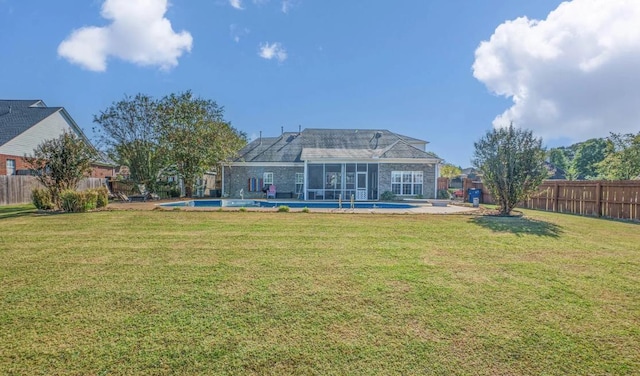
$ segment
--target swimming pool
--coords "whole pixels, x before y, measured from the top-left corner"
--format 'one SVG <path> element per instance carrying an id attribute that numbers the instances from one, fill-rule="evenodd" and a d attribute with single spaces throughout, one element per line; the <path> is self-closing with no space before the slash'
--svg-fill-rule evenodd
<path id="1" fill-rule="evenodd" d="M 290 208 L 307 208 L 336 209 L 340 208 L 339 203 L 335 201 L 293 201 L 289 202 L 279 201 L 251 200 L 219 199 L 213 200 L 193 200 L 159 204 L 163 207 L 194 207 L 205 208 L 228 207 L 263 208 L 276 208 L 280 206 L 287 206 Z M 417 206 L 409 204 L 399 203 L 363 202 L 355 202 L 353 208 L 358 209 L 405 209 L 416 208 Z M 342 202 L 342 209 L 352 208 L 350 202 Z"/>

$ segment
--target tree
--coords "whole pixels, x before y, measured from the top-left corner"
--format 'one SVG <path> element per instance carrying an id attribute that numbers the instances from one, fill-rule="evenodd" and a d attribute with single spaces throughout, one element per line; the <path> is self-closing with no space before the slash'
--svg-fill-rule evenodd
<path id="1" fill-rule="evenodd" d="M 447 163 L 440 167 L 440 176 L 448 178 L 453 178 L 462 174 L 462 169 L 459 167 L 449 163 Z"/>
<path id="2" fill-rule="evenodd" d="M 600 175 L 609 180 L 628 180 L 636 178 L 640 176 L 640 132 L 636 135 L 632 134 L 621 134 L 611 133 L 607 140 L 607 155 L 597 166 Z"/>
<path id="3" fill-rule="evenodd" d="M 97 157 L 97 153 L 93 147 L 88 144 L 85 140 L 72 133 L 65 132 L 58 138 L 44 141 L 35 148 L 32 156 L 26 155 L 25 160 L 30 169 L 35 170 L 37 178 L 50 193 L 53 202 L 56 207 L 60 209 L 60 193 L 66 189 L 75 190 L 79 181 L 90 174 L 92 170 L 91 165 L 93 160 Z"/>
<path id="4" fill-rule="evenodd" d="M 209 170 L 215 167 L 221 162 L 230 159 L 246 142 L 246 135 L 232 127 L 223 117 L 223 108 L 213 101 L 194 97 L 192 92 L 188 91 L 177 95 L 173 94 L 165 97 L 159 102 L 160 132 L 161 143 L 166 146 L 168 155 L 178 175 L 183 179 L 186 196 L 191 197 L 196 180 Z"/>
<path id="5" fill-rule="evenodd" d="M 473 164 L 482 171 L 484 184 L 498 203 L 500 214 L 508 215 L 517 204 L 530 196 L 548 175 L 545 165 L 545 150 L 542 146 L 542 140 L 534 137 L 531 131 L 514 128 L 512 124 L 507 128 L 494 129 L 486 133 L 484 137 L 474 144 L 475 150 Z"/>
<path id="6" fill-rule="evenodd" d="M 577 176 L 577 179 L 586 179 L 588 180 L 597 179 L 599 175 L 598 168 L 598 163 L 605 159 L 606 156 L 607 144 L 605 140 L 600 138 L 594 138 L 579 144 L 571 165 L 572 169 Z"/>
<path id="7" fill-rule="evenodd" d="M 559 148 L 554 148 L 548 151 L 548 159 L 551 164 L 556 167 L 566 172 L 569 166 L 569 160 L 563 150 Z"/>
<path id="8" fill-rule="evenodd" d="M 99 125 L 100 140 L 106 144 L 112 158 L 120 164 L 129 167 L 131 180 L 139 184 L 144 184 L 152 193 L 157 190 L 158 177 L 167 163 L 166 154 L 160 142 L 159 123 L 158 101 L 146 95 L 138 94 L 134 97 L 126 96 L 122 101 L 115 102 L 97 116 L 94 116 L 94 123 Z"/>

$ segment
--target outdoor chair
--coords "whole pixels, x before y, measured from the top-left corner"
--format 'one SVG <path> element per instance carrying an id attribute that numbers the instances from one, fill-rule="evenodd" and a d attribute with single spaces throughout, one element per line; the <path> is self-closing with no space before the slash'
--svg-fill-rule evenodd
<path id="1" fill-rule="evenodd" d="M 271 186 L 270 184 L 268 191 L 267 189 L 266 197 L 267 199 L 271 198 L 275 199 L 276 197 L 276 186 L 272 184 Z"/>
<path id="2" fill-rule="evenodd" d="M 117 193 L 116 194 L 117 198 L 124 202 L 131 202 L 131 200 L 126 194 L 119 192 Z"/>

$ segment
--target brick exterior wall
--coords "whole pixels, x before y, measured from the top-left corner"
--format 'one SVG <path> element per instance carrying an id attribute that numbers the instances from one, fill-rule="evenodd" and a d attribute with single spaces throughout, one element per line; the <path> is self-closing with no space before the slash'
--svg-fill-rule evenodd
<path id="1" fill-rule="evenodd" d="M 435 169 L 435 165 L 431 164 L 385 164 L 381 163 L 379 166 L 379 183 L 378 187 L 380 196 L 386 191 L 391 191 L 391 171 L 423 171 L 423 197 L 432 199 L 436 198 L 435 186 L 436 182 Z"/>
<path id="2" fill-rule="evenodd" d="M 304 166 L 298 166 L 275 167 L 261 166 L 234 166 L 230 167 L 226 166 L 224 169 L 224 188 L 223 197 L 240 198 L 239 190 L 244 188 L 244 198 L 251 199 L 264 198 L 264 194 L 262 191 L 250 192 L 249 187 L 248 180 L 252 178 L 262 179 L 265 172 L 269 172 L 273 173 L 273 182 L 278 192 L 293 192 L 295 198 L 295 181 L 296 173 L 304 173 Z"/>
<path id="3" fill-rule="evenodd" d="M 15 160 L 16 168 L 16 170 L 21 170 L 28 169 L 24 160 L 22 156 L 14 156 L 10 155 L 0 154 L 0 175 L 7 175 L 6 163 L 8 159 L 10 159 Z"/>
<path id="4" fill-rule="evenodd" d="M 8 159 L 13 159 L 16 163 L 16 170 L 25 170 L 29 169 L 23 157 L 10 155 L 0 154 L 0 175 L 7 175 L 6 163 Z M 90 177 L 100 178 L 104 178 L 108 176 L 114 176 L 114 169 L 110 167 L 93 165 L 92 167 L 93 169 L 92 173 Z"/>

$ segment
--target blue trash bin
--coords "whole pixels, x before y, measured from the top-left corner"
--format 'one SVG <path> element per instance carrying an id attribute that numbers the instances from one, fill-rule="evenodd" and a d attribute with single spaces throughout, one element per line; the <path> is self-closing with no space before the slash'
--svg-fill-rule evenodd
<path id="1" fill-rule="evenodd" d="M 477 202 L 480 203 L 482 195 L 482 190 L 480 189 L 471 188 L 469 189 L 468 190 L 469 203 L 474 203 L 474 199 L 477 199 Z"/>

